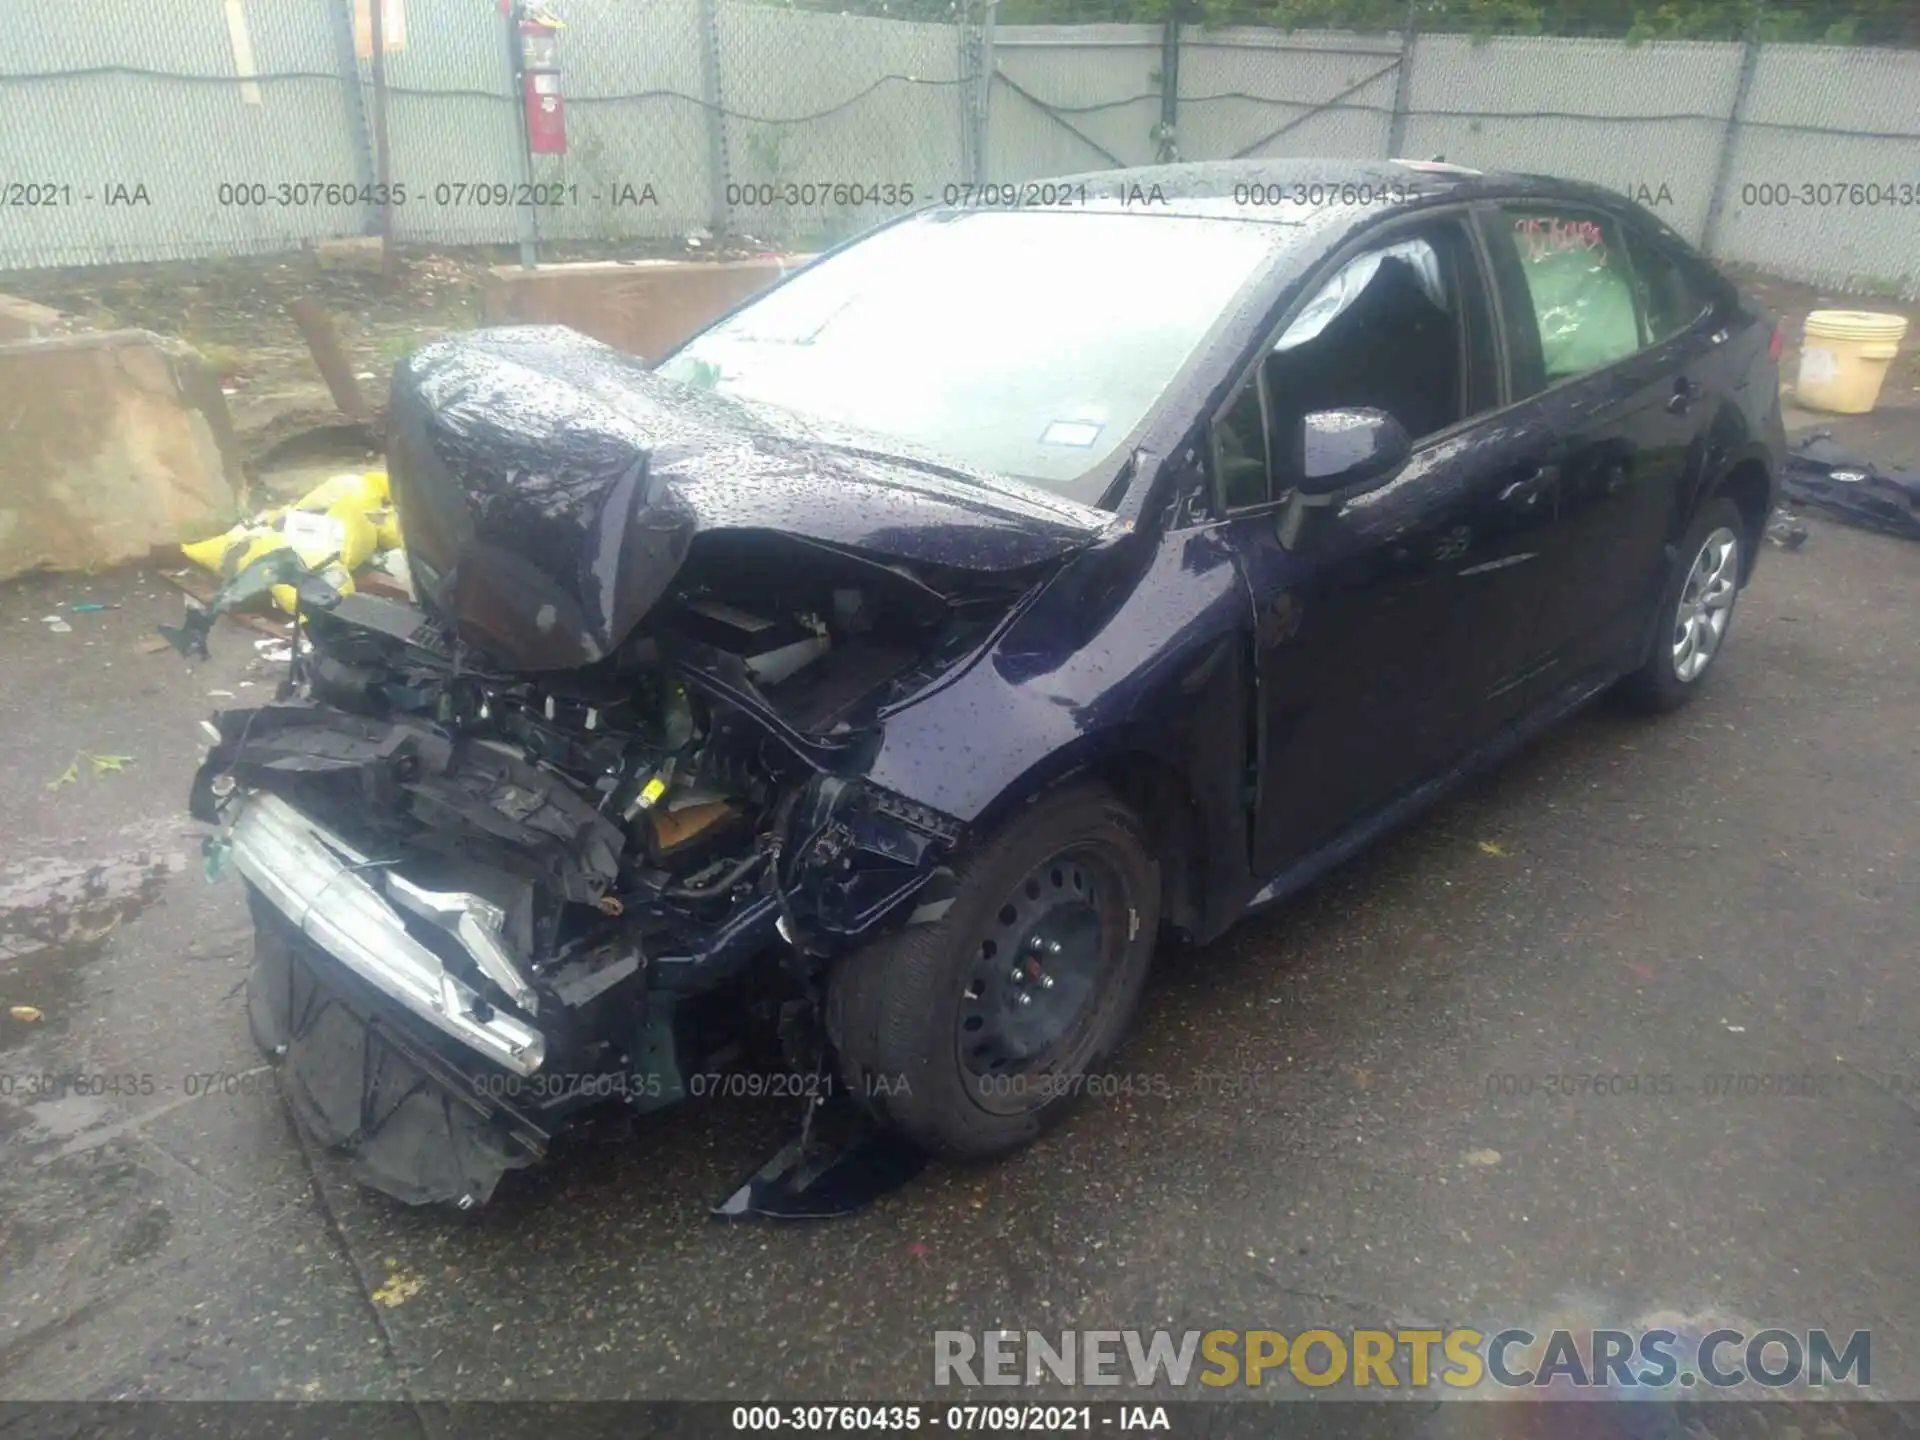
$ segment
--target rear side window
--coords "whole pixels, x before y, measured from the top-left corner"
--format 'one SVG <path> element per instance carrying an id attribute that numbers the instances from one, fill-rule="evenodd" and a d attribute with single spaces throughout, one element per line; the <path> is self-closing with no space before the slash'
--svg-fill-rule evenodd
<path id="1" fill-rule="evenodd" d="M 1629 232 L 1628 241 L 1650 343 L 1658 344 L 1687 329 L 1707 311 L 1712 299 L 1703 279 L 1679 259 L 1638 232 Z"/>
<path id="2" fill-rule="evenodd" d="M 1499 228 L 1525 279 L 1527 314 L 1509 319 L 1509 325 L 1530 323 L 1536 333 L 1546 384 L 1551 385 L 1615 363 L 1639 351 L 1642 341 L 1632 264 L 1616 221 L 1597 212 L 1534 206 L 1501 206 Z"/>

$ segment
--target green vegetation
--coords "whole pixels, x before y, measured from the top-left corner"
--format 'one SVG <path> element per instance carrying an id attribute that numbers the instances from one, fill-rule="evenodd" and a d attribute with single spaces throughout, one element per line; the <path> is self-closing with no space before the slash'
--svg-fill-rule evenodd
<path id="1" fill-rule="evenodd" d="M 1667 39 L 1740 39 L 1753 21 L 1757 0 L 1413 0 L 1419 30 L 1448 33 L 1612 37 L 1634 42 Z M 1176 5 L 1183 21 L 1209 25 L 1244 24 L 1281 28 L 1399 31 L 1408 17 L 1407 0 L 999 0 L 997 23 L 1161 22 Z M 1920 7 L 1911 0 L 1771 0 L 1760 8 L 1760 38 L 1773 41 L 1920 46 Z M 950 21 L 980 0 L 786 0 L 796 6 L 904 19 Z"/>

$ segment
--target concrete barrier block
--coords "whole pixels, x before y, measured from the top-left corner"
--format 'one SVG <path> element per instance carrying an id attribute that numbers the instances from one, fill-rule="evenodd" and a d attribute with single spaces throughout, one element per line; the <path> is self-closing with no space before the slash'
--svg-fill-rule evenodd
<path id="1" fill-rule="evenodd" d="M 0 294 L 0 343 L 60 334 L 66 328 L 61 313 L 49 307 L 6 294 Z"/>
<path id="2" fill-rule="evenodd" d="M 380 273 L 384 264 L 384 244 L 379 235 L 320 240 L 315 246 L 316 265 L 322 270 L 345 269 Z"/>
<path id="3" fill-rule="evenodd" d="M 0 343 L 0 579 L 35 569 L 92 569 L 144 558 L 153 550 L 224 529 L 237 518 L 245 482 L 219 382 L 195 350 L 178 340 L 139 330 L 123 330 Z"/>
<path id="4" fill-rule="evenodd" d="M 657 359 L 679 343 L 812 257 L 804 255 L 721 262 L 642 261 L 553 264 L 532 269 L 510 266 L 492 267 L 482 285 L 482 312 L 484 324 L 562 324 L 647 360 Z"/>

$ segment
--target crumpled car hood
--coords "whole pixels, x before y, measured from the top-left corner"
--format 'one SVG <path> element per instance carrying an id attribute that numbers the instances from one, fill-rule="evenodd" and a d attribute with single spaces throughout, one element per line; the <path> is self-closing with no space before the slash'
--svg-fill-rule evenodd
<path id="1" fill-rule="evenodd" d="M 765 530 L 896 561 L 973 572 L 1017 572 L 1088 544 L 1114 517 L 1011 479 L 899 455 L 900 443 L 857 436 L 666 380 L 635 358 L 563 327 L 515 327 L 480 331 L 428 346 L 395 368 L 389 426 L 391 483 L 414 579 L 426 603 L 463 638 L 519 670 L 553 670 L 591 663 L 615 649 L 667 589 L 697 533 L 717 530 Z"/>

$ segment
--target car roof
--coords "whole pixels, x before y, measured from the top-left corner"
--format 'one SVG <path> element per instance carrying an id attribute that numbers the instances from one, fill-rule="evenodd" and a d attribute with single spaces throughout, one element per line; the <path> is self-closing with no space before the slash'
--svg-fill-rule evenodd
<path id="1" fill-rule="evenodd" d="M 972 187 L 994 208 L 1044 210 L 1062 207 L 1233 219 L 1284 226 L 1311 222 L 1340 229 L 1402 205 L 1491 196 L 1576 200 L 1632 210 L 1625 197 L 1593 184 L 1522 172 L 1478 170 L 1437 160 L 1282 157 L 1152 165 Z"/>

